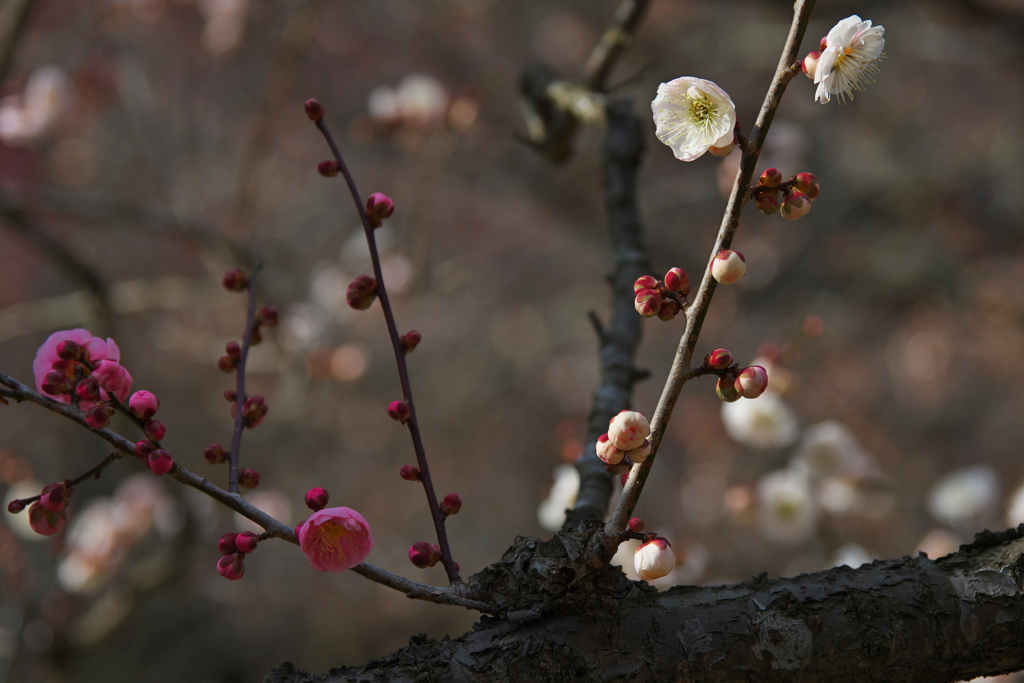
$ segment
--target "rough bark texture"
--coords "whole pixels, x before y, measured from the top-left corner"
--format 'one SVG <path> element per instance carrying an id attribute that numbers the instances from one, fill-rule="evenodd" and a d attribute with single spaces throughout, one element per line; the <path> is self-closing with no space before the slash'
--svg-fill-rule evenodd
<path id="1" fill-rule="evenodd" d="M 661 594 L 646 584 L 629 581 L 618 568 L 590 567 L 584 559 L 598 525 L 586 522 L 582 528 L 549 541 L 519 537 L 502 559 L 470 580 L 477 597 L 504 606 L 501 617 L 484 617 L 472 631 L 454 640 L 413 637 L 409 646 L 363 666 L 338 668 L 317 676 L 284 664 L 265 678 L 268 683 L 387 681 L 648 681 L 700 682 L 954 681 L 1024 669 L 1024 527 L 996 534 L 986 532 L 959 552 L 933 562 L 924 557 L 879 561 L 855 570 L 846 567 L 785 579 L 767 580 L 762 576 L 734 586 L 676 587 Z"/>

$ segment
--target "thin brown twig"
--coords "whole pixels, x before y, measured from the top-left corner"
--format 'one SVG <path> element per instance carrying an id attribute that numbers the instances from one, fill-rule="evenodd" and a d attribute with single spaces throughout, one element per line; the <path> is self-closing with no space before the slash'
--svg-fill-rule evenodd
<path id="1" fill-rule="evenodd" d="M 633 466 L 618 502 L 606 526 L 606 536 L 611 544 L 626 527 L 649 474 L 676 401 L 684 384 L 688 381 L 693 353 L 716 286 L 709 269 L 718 251 L 729 247 L 735 234 L 743 207 L 750 194 L 750 185 L 761 149 L 773 118 L 788 84 L 798 71 L 794 67 L 799 64 L 797 55 L 815 0 L 796 0 L 792 24 L 778 66 L 748 141 L 741 149 L 741 161 L 718 235 L 694 301 L 686 315 L 686 328 L 681 339 L 667 380 L 651 423 L 651 436 L 652 452 L 644 463 Z"/>
<path id="2" fill-rule="evenodd" d="M 253 334 L 257 324 L 256 319 L 256 280 L 261 267 L 261 262 L 255 262 L 248 284 L 248 301 L 246 326 L 239 358 L 235 363 L 236 380 L 235 417 L 231 445 L 228 456 L 229 466 L 229 491 L 238 494 L 238 466 L 240 454 L 240 447 L 244 425 L 243 407 L 246 401 L 245 388 L 245 368 Z"/>
<path id="3" fill-rule="evenodd" d="M 99 479 L 103 470 L 115 461 L 119 460 L 123 457 L 123 453 L 119 450 L 113 452 L 105 458 L 100 463 L 79 476 L 69 480 L 64 480 L 66 488 L 70 489 L 89 478 L 94 478 Z M 42 494 L 38 494 L 28 498 L 16 499 L 16 502 L 26 505 L 40 499 Z"/>

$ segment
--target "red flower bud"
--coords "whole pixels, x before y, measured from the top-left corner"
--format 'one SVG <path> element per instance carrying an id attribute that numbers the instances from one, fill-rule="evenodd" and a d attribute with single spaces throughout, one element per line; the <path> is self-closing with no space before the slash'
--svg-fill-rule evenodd
<path id="1" fill-rule="evenodd" d="M 796 174 L 794 186 L 797 190 L 803 193 L 812 201 L 819 196 L 820 189 L 817 177 L 810 173 L 804 172 Z"/>
<path id="2" fill-rule="evenodd" d="M 631 518 L 628 525 L 631 532 L 638 533 L 642 532 L 644 528 L 644 522 L 639 518 Z"/>
<path id="3" fill-rule="evenodd" d="M 733 364 L 733 356 L 729 350 L 722 348 L 718 348 L 713 351 L 705 358 L 705 362 L 709 367 L 720 370 L 726 369 Z"/>
<path id="4" fill-rule="evenodd" d="M 319 162 L 317 169 L 319 174 L 324 177 L 336 177 L 340 171 L 340 166 L 336 160 L 330 159 Z"/>
<path id="5" fill-rule="evenodd" d="M 235 542 L 238 552 L 245 554 L 249 554 L 255 550 L 259 540 L 256 534 L 250 531 L 244 531 L 236 535 Z"/>
<path id="6" fill-rule="evenodd" d="M 45 393 L 55 395 L 70 394 L 74 385 L 74 379 L 63 372 L 52 370 L 45 375 L 41 387 Z"/>
<path id="7" fill-rule="evenodd" d="M 243 555 L 235 553 L 221 557 L 217 562 L 217 570 L 220 575 L 229 580 L 237 580 L 243 577 L 244 571 Z"/>
<path id="8" fill-rule="evenodd" d="M 268 411 L 268 407 L 265 400 L 262 396 L 257 395 L 247 399 L 243 405 L 242 414 L 244 426 L 249 429 L 253 429 L 261 424 Z"/>
<path id="9" fill-rule="evenodd" d="M 235 369 L 235 363 L 230 357 L 225 355 L 219 358 L 217 365 L 219 370 L 227 374 L 232 373 Z"/>
<path id="10" fill-rule="evenodd" d="M 422 337 L 418 331 L 412 330 L 400 337 L 400 340 L 407 352 L 411 352 L 421 341 Z"/>
<path id="11" fill-rule="evenodd" d="M 827 36 L 821 38 L 819 45 L 819 50 L 820 52 L 824 52 L 827 48 Z"/>
<path id="12" fill-rule="evenodd" d="M 9 503 L 7 508 L 8 512 L 12 514 L 16 514 L 22 511 L 25 507 L 25 503 L 19 499 L 15 499 Z"/>
<path id="13" fill-rule="evenodd" d="M 220 464 L 227 461 L 227 451 L 217 443 L 213 443 L 206 447 L 203 454 L 208 463 L 213 464 Z"/>
<path id="14" fill-rule="evenodd" d="M 140 419 L 145 420 L 151 418 L 159 410 L 159 402 L 156 396 L 149 391 L 141 390 L 134 393 L 129 400 L 129 407 L 132 413 Z"/>
<path id="15" fill-rule="evenodd" d="M 40 497 L 39 504 L 50 512 L 59 512 L 67 507 L 67 502 L 68 492 L 62 482 L 43 487 Z"/>
<path id="16" fill-rule="evenodd" d="M 250 346 L 256 346 L 262 341 L 262 337 L 258 326 L 254 326 L 249 339 Z"/>
<path id="17" fill-rule="evenodd" d="M 346 298 L 347 302 L 350 307 L 357 310 L 364 310 L 369 308 L 376 296 L 377 284 L 373 277 L 362 275 L 347 287 Z"/>
<path id="18" fill-rule="evenodd" d="M 28 511 L 30 527 L 37 533 L 44 536 L 49 536 L 55 534 L 63 527 L 67 520 L 67 511 L 51 512 L 37 502 L 30 506 Z"/>
<path id="19" fill-rule="evenodd" d="M 668 289 L 685 297 L 689 294 L 690 290 L 689 278 L 683 269 L 676 267 L 669 270 L 666 274 L 664 280 L 664 284 Z"/>
<path id="20" fill-rule="evenodd" d="M 239 292 L 246 290 L 250 281 L 249 277 L 242 271 L 238 269 L 233 269 L 226 272 L 223 277 L 222 282 L 223 286 L 230 291 Z"/>
<path id="21" fill-rule="evenodd" d="M 781 205 L 776 192 L 763 192 L 756 196 L 755 203 L 757 209 L 766 215 L 775 215 L 780 209 Z"/>
<path id="22" fill-rule="evenodd" d="M 460 510 L 462 506 L 462 499 L 457 493 L 448 493 L 439 504 L 440 511 L 446 516 L 457 514 Z"/>
<path id="23" fill-rule="evenodd" d="M 310 120 L 317 122 L 322 121 L 325 111 L 322 105 L 318 100 L 311 98 L 306 101 L 304 107 L 306 113 Z"/>
<path id="24" fill-rule="evenodd" d="M 249 489 L 254 489 L 260 484 L 260 475 L 255 469 L 241 469 L 239 472 L 238 483 L 242 488 Z"/>
<path id="25" fill-rule="evenodd" d="M 75 388 L 75 392 L 81 401 L 96 401 L 99 397 L 100 388 L 97 382 L 90 377 L 82 380 Z"/>
<path id="26" fill-rule="evenodd" d="M 367 199 L 366 208 L 366 214 L 370 225 L 376 228 L 381 226 L 383 220 L 391 216 L 394 210 L 394 203 L 390 198 L 382 193 L 374 193 Z"/>
<path id="27" fill-rule="evenodd" d="M 241 348 L 237 341 L 231 341 L 226 344 L 225 350 L 227 357 L 233 361 L 239 360 L 241 355 Z"/>
<path id="28" fill-rule="evenodd" d="M 756 398 L 762 394 L 767 388 L 768 384 L 768 378 L 766 370 L 760 366 L 752 366 L 744 368 L 735 380 L 734 384 L 736 391 L 746 398 L 751 399 Z"/>
<path id="29" fill-rule="evenodd" d="M 329 496 L 327 491 L 321 487 L 316 487 L 309 490 L 305 497 L 305 503 L 308 508 L 315 512 L 327 507 Z"/>
<path id="30" fill-rule="evenodd" d="M 656 289 L 658 282 L 656 279 L 649 275 L 645 275 L 637 279 L 634 284 L 634 291 L 635 293 L 645 289 Z"/>
<path id="31" fill-rule="evenodd" d="M 762 173 L 759 180 L 760 185 L 767 188 L 776 188 L 782 183 L 782 173 L 776 168 L 769 168 Z"/>
<path id="32" fill-rule="evenodd" d="M 635 306 L 638 313 L 645 317 L 652 317 L 658 313 L 662 304 L 662 300 L 658 292 L 653 289 L 644 289 L 636 293 Z"/>
<path id="33" fill-rule="evenodd" d="M 218 542 L 218 549 L 222 555 L 231 555 L 238 552 L 236 541 L 237 533 L 231 532 L 222 535 Z"/>
<path id="34" fill-rule="evenodd" d="M 236 401 L 237 395 L 235 391 L 230 389 L 225 391 L 223 395 L 226 401 L 233 403 Z"/>
<path id="35" fill-rule="evenodd" d="M 663 321 L 669 321 L 675 318 L 681 310 L 679 304 L 672 300 L 665 300 L 658 312 L 657 316 Z"/>
<path id="36" fill-rule="evenodd" d="M 790 220 L 795 220 L 800 218 L 807 214 L 811 207 L 810 199 L 804 194 L 800 192 L 796 192 L 789 195 L 783 202 L 781 208 L 781 212 L 783 217 Z"/>
<path id="37" fill-rule="evenodd" d="M 400 475 L 402 479 L 409 481 L 416 481 L 420 480 L 420 470 L 416 467 L 408 465 L 403 465 L 400 470 Z"/>
<path id="38" fill-rule="evenodd" d="M 98 430 L 104 429 L 108 425 L 113 414 L 113 409 L 105 405 L 96 404 L 90 407 L 85 414 L 85 419 L 88 426 L 93 429 Z"/>
<path id="39" fill-rule="evenodd" d="M 720 377 L 716 384 L 716 393 L 720 399 L 724 402 L 730 403 L 739 400 L 742 396 L 740 392 L 736 389 L 733 378 L 729 377 Z"/>
<path id="40" fill-rule="evenodd" d="M 388 406 L 387 413 L 392 419 L 404 424 L 410 419 L 411 411 L 408 405 L 403 401 L 394 401 Z"/>
<path id="41" fill-rule="evenodd" d="M 149 439 L 144 439 L 139 441 L 135 445 L 135 457 L 142 460 L 146 460 L 150 454 L 157 448 Z"/>
<path id="42" fill-rule="evenodd" d="M 56 348 L 56 352 L 58 357 L 63 360 L 80 360 L 83 355 L 84 347 L 73 341 L 66 340 L 59 343 Z"/>
<path id="43" fill-rule="evenodd" d="M 409 558 L 412 564 L 419 568 L 426 568 L 434 566 L 441 557 L 441 553 L 438 546 L 423 542 L 417 542 L 412 545 L 409 550 Z"/>
<path id="44" fill-rule="evenodd" d="M 168 452 L 163 449 L 157 449 L 149 453 L 147 460 L 147 466 L 156 476 L 161 476 L 171 470 L 174 465 L 174 461 Z"/>
<path id="45" fill-rule="evenodd" d="M 256 313 L 256 318 L 259 323 L 267 327 L 276 327 L 279 321 L 279 315 L 277 309 L 272 306 L 264 306 Z"/>
<path id="46" fill-rule="evenodd" d="M 146 434 L 151 440 L 158 441 L 162 440 L 166 433 L 166 427 L 161 422 L 154 420 L 147 420 L 144 424 L 144 430 Z"/>

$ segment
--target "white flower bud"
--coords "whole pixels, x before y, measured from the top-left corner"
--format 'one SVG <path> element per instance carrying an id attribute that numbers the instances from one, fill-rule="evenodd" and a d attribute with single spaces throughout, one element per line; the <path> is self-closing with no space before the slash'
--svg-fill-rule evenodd
<path id="1" fill-rule="evenodd" d="M 669 543 L 663 538 L 658 537 L 640 546 L 634 554 L 634 567 L 639 579 L 649 581 L 667 576 L 675 566 L 675 555 Z"/>
<path id="2" fill-rule="evenodd" d="M 651 452 L 652 446 L 649 439 L 644 439 L 643 443 L 635 449 L 629 450 L 627 454 L 632 461 L 636 463 L 643 463 L 647 458 Z"/>
<path id="3" fill-rule="evenodd" d="M 633 411 L 622 411 L 611 420 L 608 433 L 611 443 L 620 450 L 627 451 L 639 448 L 650 434 L 650 426 L 648 420 L 643 414 Z"/>
<path id="4" fill-rule="evenodd" d="M 602 434 L 599 438 L 596 444 L 596 452 L 598 457 L 604 462 L 609 465 L 615 465 L 622 461 L 624 456 L 624 451 L 617 448 L 609 439 L 609 434 Z"/>
<path id="5" fill-rule="evenodd" d="M 745 261 L 743 255 L 735 251 L 723 249 L 716 255 L 711 267 L 712 274 L 716 281 L 722 284 L 732 284 L 739 281 L 744 275 L 746 270 Z"/>

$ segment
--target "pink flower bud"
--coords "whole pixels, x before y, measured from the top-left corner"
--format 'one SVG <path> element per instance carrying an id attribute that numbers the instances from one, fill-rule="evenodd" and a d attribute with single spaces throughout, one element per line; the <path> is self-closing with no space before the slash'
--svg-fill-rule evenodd
<path id="1" fill-rule="evenodd" d="M 726 369 L 733 364 L 733 356 L 729 350 L 722 348 L 718 348 L 713 351 L 705 358 L 705 362 L 709 367 L 720 370 Z"/>
<path id="2" fill-rule="evenodd" d="M 67 502 L 68 494 L 63 483 L 56 483 L 44 487 L 41 492 L 39 504 L 50 512 L 59 512 L 67 507 Z"/>
<path id="3" fill-rule="evenodd" d="M 782 173 L 776 168 L 767 168 L 761 175 L 759 181 L 760 185 L 767 188 L 776 188 L 782 183 Z"/>
<path id="4" fill-rule="evenodd" d="M 400 340 L 407 352 L 411 352 L 421 342 L 422 336 L 418 331 L 412 330 L 400 337 Z"/>
<path id="5" fill-rule="evenodd" d="M 234 366 L 234 361 L 240 360 L 241 352 L 241 348 L 238 342 L 234 341 L 229 341 L 225 347 L 226 357 L 232 361 L 232 369 Z"/>
<path id="6" fill-rule="evenodd" d="M 268 412 L 268 407 L 265 400 L 262 396 L 257 395 L 247 399 L 243 406 L 242 413 L 243 423 L 246 428 L 252 429 L 260 425 Z"/>
<path id="7" fill-rule="evenodd" d="M 690 291 L 689 277 L 684 270 L 675 266 L 667 272 L 664 279 L 664 285 L 670 290 L 684 297 L 688 295 Z"/>
<path id="8" fill-rule="evenodd" d="M 608 465 L 616 465 L 623 460 L 625 453 L 623 450 L 619 449 L 611 442 L 607 433 L 600 436 L 596 444 L 596 453 L 599 458 Z"/>
<path id="9" fill-rule="evenodd" d="M 318 122 L 322 121 L 325 111 L 322 105 L 318 100 L 311 98 L 306 101 L 304 107 L 307 115 L 311 121 Z"/>
<path id="10" fill-rule="evenodd" d="M 650 426 L 646 417 L 641 413 L 634 411 L 623 410 L 611 420 L 608 433 L 610 442 L 619 450 L 628 451 L 639 448 L 650 434 Z"/>
<path id="11" fill-rule="evenodd" d="M 411 545 L 409 552 L 409 558 L 412 564 L 419 568 L 425 568 L 432 567 L 441 559 L 442 555 L 438 546 L 425 542 L 418 542 Z"/>
<path id="12" fill-rule="evenodd" d="M 174 461 L 168 452 L 163 449 L 156 449 L 149 453 L 147 460 L 147 466 L 151 472 L 158 476 L 165 474 L 174 467 Z"/>
<path id="13" fill-rule="evenodd" d="M 711 267 L 711 271 L 713 276 L 719 283 L 727 285 L 737 282 L 744 276 L 746 268 L 745 263 L 745 259 L 741 253 L 727 249 L 723 249 L 716 255 Z"/>
<path id="14" fill-rule="evenodd" d="M 244 571 L 243 555 L 234 553 L 229 555 L 225 555 L 217 561 L 217 572 L 226 579 L 234 581 L 242 578 Z"/>
<path id="15" fill-rule="evenodd" d="M 730 377 L 720 377 L 716 384 L 716 394 L 723 402 L 730 403 L 737 401 L 743 395 L 736 389 L 734 379 Z"/>
<path id="16" fill-rule="evenodd" d="M 216 443 L 212 443 L 206 447 L 203 454 L 208 463 L 213 464 L 220 464 L 227 461 L 227 452 L 223 447 Z"/>
<path id="17" fill-rule="evenodd" d="M 159 402 L 156 396 L 150 392 L 143 390 L 133 393 L 129 401 L 129 407 L 132 413 L 140 419 L 146 420 L 152 417 L 158 410 L 159 406 Z"/>
<path id="18" fill-rule="evenodd" d="M 31 505 L 28 512 L 30 527 L 37 533 L 44 536 L 49 536 L 55 534 L 63 527 L 67 520 L 67 512 L 63 510 L 57 512 L 53 512 L 48 510 L 37 502 Z"/>
<path id="19" fill-rule="evenodd" d="M 775 215 L 780 209 L 781 205 L 776 192 L 764 192 L 759 194 L 755 198 L 755 204 L 758 210 L 767 215 Z"/>
<path id="20" fill-rule="evenodd" d="M 664 538 L 658 537 L 641 545 L 637 550 L 634 556 L 634 568 L 640 580 L 649 581 L 667 576 L 675 567 L 675 556 L 669 543 Z"/>
<path id="21" fill-rule="evenodd" d="M 238 269 L 233 269 L 225 272 L 222 281 L 223 286 L 229 291 L 238 292 L 246 290 L 249 284 L 249 277 L 242 271 Z"/>
<path id="22" fill-rule="evenodd" d="M 370 307 L 376 297 L 377 283 L 373 278 L 365 275 L 360 275 L 355 281 L 348 286 L 346 294 L 346 299 L 349 306 L 354 309 L 359 310 L 364 310 Z"/>
<path id="23" fill-rule="evenodd" d="M 819 52 L 824 52 L 827 48 L 827 36 L 825 36 L 821 38 L 819 45 Z"/>
<path id="24" fill-rule="evenodd" d="M 256 320 L 261 324 L 269 328 L 277 326 L 279 319 L 279 314 L 276 308 L 272 306 L 264 306 L 256 313 Z"/>
<path id="25" fill-rule="evenodd" d="M 634 292 L 638 292 L 645 289 L 656 289 L 658 282 L 653 276 L 645 275 L 637 279 L 634 284 Z"/>
<path id="26" fill-rule="evenodd" d="M 256 534 L 250 531 L 244 531 L 236 535 L 235 543 L 238 551 L 244 554 L 248 554 L 252 552 L 256 549 L 259 540 Z"/>
<path id="27" fill-rule="evenodd" d="M 651 317 L 656 316 L 662 305 L 662 299 L 656 290 L 652 289 L 644 289 L 636 293 L 635 306 L 636 310 L 644 317 Z"/>
<path id="28" fill-rule="evenodd" d="M 811 203 L 807 196 L 800 192 L 796 192 L 789 195 L 783 202 L 781 208 L 781 213 L 784 218 L 791 220 L 799 219 L 808 213 L 811 207 Z"/>
<path id="29" fill-rule="evenodd" d="M 260 484 L 260 475 L 256 470 L 247 468 L 239 470 L 238 481 L 239 486 L 246 489 L 254 489 Z"/>
<path id="30" fill-rule="evenodd" d="M 410 419 L 411 411 L 409 407 L 404 401 L 396 400 L 389 405 L 387 412 L 392 419 L 404 424 Z"/>
<path id="31" fill-rule="evenodd" d="M 651 452 L 652 446 L 649 439 L 644 439 L 641 445 L 636 448 L 627 451 L 626 455 L 635 463 L 643 463 L 647 458 Z"/>
<path id="32" fill-rule="evenodd" d="M 90 407 L 85 414 L 85 419 L 88 426 L 93 429 L 98 430 L 104 429 L 109 423 L 114 410 L 105 405 L 97 404 Z"/>
<path id="33" fill-rule="evenodd" d="M 231 532 L 222 535 L 218 542 L 218 549 L 222 555 L 230 555 L 238 552 L 236 541 L 237 533 Z"/>
<path id="34" fill-rule="evenodd" d="M 139 441 L 135 445 L 135 457 L 142 460 L 147 460 L 149 455 L 157 448 L 149 439 L 144 439 Z"/>
<path id="35" fill-rule="evenodd" d="M 22 500 L 14 499 L 9 503 L 7 507 L 7 511 L 11 514 L 17 514 L 21 512 L 25 508 L 25 504 Z"/>
<path id="36" fill-rule="evenodd" d="M 439 504 L 440 511 L 446 516 L 457 514 L 460 510 L 462 506 L 462 499 L 457 493 L 448 493 Z"/>
<path id="37" fill-rule="evenodd" d="M 100 395 L 100 389 L 98 383 L 90 377 L 79 382 L 74 391 L 80 400 L 90 402 L 98 400 Z"/>
<path id="38" fill-rule="evenodd" d="M 356 566 L 367 557 L 374 545 L 369 527 L 365 520 L 358 512 L 346 507 L 324 509 L 314 513 L 296 529 L 302 552 L 313 568 L 322 571 L 341 572 Z"/>
<path id="39" fill-rule="evenodd" d="M 665 300 L 658 312 L 657 317 L 663 321 L 669 321 L 675 318 L 681 310 L 679 304 L 672 300 Z"/>
<path id="40" fill-rule="evenodd" d="M 324 177 L 336 177 L 340 171 L 340 164 L 335 160 L 330 159 L 319 162 L 317 169 L 319 174 Z"/>
<path id="41" fill-rule="evenodd" d="M 752 366 L 744 368 L 736 379 L 734 383 L 736 391 L 746 398 L 751 399 L 756 398 L 762 394 L 766 389 L 768 385 L 768 378 L 766 370 L 760 366 Z"/>
<path id="42" fill-rule="evenodd" d="M 305 503 L 308 508 L 315 512 L 321 510 L 327 506 L 329 498 L 328 492 L 323 487 L 316 487 L 309 490 L 305 496 Z"/>
<path id="43" fill-rule="evenodd" d="M 58 343 L 56 347 L 56 353 L 59 359 L 72 361 L 80 360 L 83 356 L 84 347 L 77 343 L 71 340 L 66 340 Z"/>
<path id="44" fill-rule="evenodd" d="M 810 173 L 803 172 L 796 175 L 795 180 L 794 187 L 799 191 L 806 195 L 812 201 L 818 197 L 820 192 L 819 182 L 816 176 Z"/>
<path id="45" fill-rule="evenodd" d="M 220 370 L 226 374 L 232 373 L 235 369 L 235 362 L 228 356 L 226 355 L 219 358 L 217 365 L 219 370 Z"/>
<path id="46" fill-rule="evenodd" d="M 92 378 L 96 380 L 102 390 L 116 395 L 120 399 L 130 391 L 132 381 L 130 376 L 124 368 L 115 361 L 109 360 L 102 360 L 95 367 L 92 373 Z"/>
<path id="47" fill-rule="evenodd" d="M 629 530 L 634 533 L 639 533 L 644 530 L 644 525 L 643 521 L 639 518 L 633 517 L 635 518 L 630 519 L 628 526 Z"/>
<path id="48" fill-rule="evenodd" d="M 383 220 L 391 216 L 394 210 L 394 203 L 390 198 L 382 193 L 373 193 L 368 198 L 366 204 L 366 214 L 370 225 L 376 228 L 381 227 Z"/>
<path id="49" fill-rule="evenodd" d="M 151 440 L 158 441 L 162 440 L 166 433 L 166 427 L 161 422 L 154 420 L 147 420 L 144 424 L 144 430 L 146 434 Z"/>
<path id="50" fill-rule="evenodd" d="M 74 379 L 63 372 L 53 370 L 45 374 L 41 388 L 45 393 L 53 395 L 70 394 L 74 385 Z"/>
<path id="51" fill-rule="evenodd" d="M 400 470 L 400 475 L 402 479 L 409 481 L 416 481 L 420 480 L 420 470 L 416 467 L 408 465 L 403 465 Z"/>
<path id="52" fill-rule="evenodd" d="M 817 65 L 820 59 L 821 53 L 817 51 L 811 51 L 804 59 L 801 65 L 801 70 L 807 77 L 813 81 L 815 78 Z"/>

